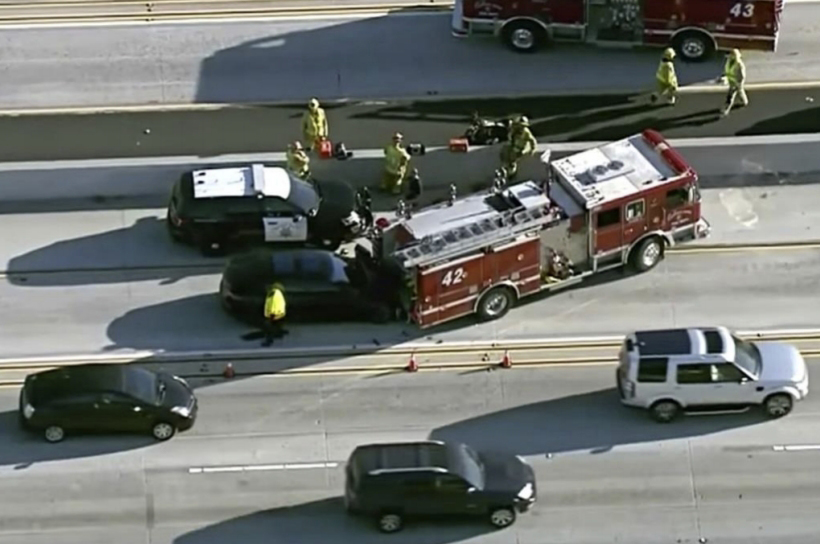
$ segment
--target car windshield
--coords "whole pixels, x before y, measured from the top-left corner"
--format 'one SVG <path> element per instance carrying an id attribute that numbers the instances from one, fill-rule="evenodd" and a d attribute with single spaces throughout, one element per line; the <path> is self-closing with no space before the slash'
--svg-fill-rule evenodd
<path id="1" fill-rule="evenodd" d="M 164 396 L 164 390 L 165 386 L 154 374 L 141 369 L 135 369 L 125 373 L 124 380 L 124 389 L 130 395 L 148 404 L 160 404 Z"/>
<path id="2" fill-rule="evenodd" d="M 287 198 L 287 202 L 294 206 L 306 214 L 313 209 L 318 210 L 321 199 L 318 190 L 318 183 L 316 189 L 311 185 L 301 180 L 295 178 L 291 175 L 291 188 L 290 193 Z"/>
<path id="3" fill-rule="evenodd" d="M 479 456 L 473 449 L 466 445 L 462 444 L 458 445 L 463 455 L 459 455 L 461 475 L 472 485 L 478 489 L 483 489 L 484 485 L 484 468 Z"/>
<path id="4" fill-rule="evenodd" d="M 758 349 L 753 343 L 747 342 L 734 336 L 732 336 L 736 348 L 735 363 L 753 376 L 758 376 L 760 371 L 761 357 Z"/>

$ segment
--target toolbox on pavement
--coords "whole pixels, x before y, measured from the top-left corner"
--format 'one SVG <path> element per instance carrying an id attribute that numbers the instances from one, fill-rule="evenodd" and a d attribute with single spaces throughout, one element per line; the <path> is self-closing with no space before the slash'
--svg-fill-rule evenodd
<path id="1" fill-rule="evenodd" d="M 452 152 L 467 152 L 469 147 L 468 140 L 463 138 L 454 138 L 449 140 L 449 150 Z"/>

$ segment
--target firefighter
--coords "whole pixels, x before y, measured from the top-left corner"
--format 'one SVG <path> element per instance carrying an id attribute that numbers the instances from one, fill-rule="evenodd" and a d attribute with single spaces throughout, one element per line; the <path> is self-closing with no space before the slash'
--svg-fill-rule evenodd
<path id="1" fill-rule="evenodd" d="M 304 113 L 302 121 L 303 143 L 305 147 L 308 151 L 312 150 L 317 144 L 317 142 L 328 139 L 329 133 L 327 118 L 324 109 L 320 107 L 318 99 L 312 98 L 308 104 L 308 110 Z"/>
<path id="2" fill-rule="evenodd" d="M 737 99 L 741 107 L 747 106 L 749 102 L 745 90 L 746 68 L 741 56 L 741 52 L 737 49 L 733 49 L 728 56 L 724 68 L 724 78 L 729 87 L 724 107 L 721 112 L 722 116 L 728 116 Z"/>
<path id="3" fill-rule="evenodd" d="M 516 176 L 518 169 L 518 164 L 523 157 L 534 154 L 537 150 L 537 141 L 528 127 L 530 126 L 527 116 L 522 116 L 513 122 L 509 137 L 509 141 L 502 146 L 500 155 L 502 167 L 507 179 L 512 180 Z"/>
<path id="4" fill-rule="evenodd" d="M 282 327 L 282 322 L 286 315 L 286 303 L 283 286 L 279 283 L 274 283 L 269 289 L 265 300 L 264 309 L 263 331 L 265 339 L 263 343 L 264 348 L 270 346 L 275 338 L 280 338 L 289 332 Z"/>
<path id="5" fill-rule="evenodd" d="M 382 184 L 382 189 L 386 192 L 390 192 L 395 195 L 401 194 L 401 188 L 410 160 L 410 156 L 403 146 L 403 135 L 399 133 L 395 133 L 392 138 L 392 142 L 384 148 L 385 162 L 385 167 Z"/>
<path id="6" fill-rule="evenodd" d="M 293 174 L 302 179 L 308 180 L 310 173 L 310 159 L 307 154 L 306 154 L 300 141 L 295 141 L 288 146 L 286 155 L 287 159 L 287 167 Z"/>
<path id="7" fill-rule="evenodd" d="M 665 104 L 670 105 L 674 105 L 676 101 L 678 89 L 678 82 L 674 65 L 675 52 L 671 47 L 664 50 L 656 75 L 657 91 L 651 95 L 651 102 L 655 104 L 658 100 L 663 99 Z"/>

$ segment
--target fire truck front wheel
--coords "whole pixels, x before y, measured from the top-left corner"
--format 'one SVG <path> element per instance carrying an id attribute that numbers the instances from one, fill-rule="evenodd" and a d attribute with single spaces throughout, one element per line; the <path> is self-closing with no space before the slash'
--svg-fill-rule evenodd
<path id="1" fill-rule="evenodd" d="M 502 30 L 502 37 L 505 44 L 514 51 L 522 53 L 533 53 L 542 47 L 548 38 L 544 28 L 534 21 L 521 20 L 508 23 Z"/>
<path id="2" fill-rule="evenodd" d="M 657 236 L 651 236 L 640 242 L 637 246 L 633 248 L 629 257 L 629 263 L 632 269 L 638 272 L 645 272 L 655 267 L 662 259 L 664 254 L 665 244 L 664 240 Z"/>
<path id="3" fill-rule="evenodd" d="M 688 62 L 702 62 L 707 60 L 711 57 L 715 50 L 715 41 L 709 34 L 703 31 L 695 30 L 683 32 L 674 37 L 672 45 L 682 59 Z"/>
<path id="4" fill-rule="evenodd" d="M 515 303 L 516 297 L 514 292 L 510 287 L 504 286 L 499 286 L 491 289 L 480 298 L 477 311 L 480 320 L 487 321 L 498 319 L 506 315 Z"/>

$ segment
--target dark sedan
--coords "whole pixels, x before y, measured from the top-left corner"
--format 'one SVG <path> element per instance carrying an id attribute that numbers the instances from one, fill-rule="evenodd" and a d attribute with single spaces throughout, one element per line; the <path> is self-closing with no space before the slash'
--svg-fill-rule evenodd
<path id="1" fill-rule="evenodd" d="M 255 164 L 240 166 L 230 166 L 198 170 L 183 174 L 172 190 L 166 220 L 170 236 L 177 241 L 194 244 L 206 255 L 222 254 L 229 244 L 252 244 L 263 243 L 309 245 L 335 250 L 344 242 L 351 240 L 361 232 L 362 222 L 355 210 L 356 198 L 354 190 L 346 183 L 328 180 L 307 182 L 296 177 L 282 167 Z"/>
<path id="2" fill-rule="evenodd" d="M 228 312 L 245 321 L 256 324 L 262 317 L 267 288 L 275 282 L 282 283 L 287 304 L 287 319 L 318 321 L 345 320 L 384 323 L 392 318 L 391 308 L 384 301 L 389 299 L 385 291 L 386 286 L 355 261 L 346 259 L 330 251 L 310 248 L 279 250 L 261 248 L 232 258 L 226 266 L 220 286 L 220 296 L 223 306 Z"/>
<path id="3" fill-rule="evenodd" d="M 48 442 L 60 442 L 67 434 L 124 432 L 149 433 L 156 439 L 163 441 L 171 438 L 176 432 L 190 429 L 194 424 L 198 409 L 197 400 L 190 386 L 181 378 L 165 373 L 157 373 L 130 365 L 102 364 L 88 364 L 58 368 L 27 376 L 20 393 L 19 404 L 20 423 L 25 430 L 41 432 Z"/>

